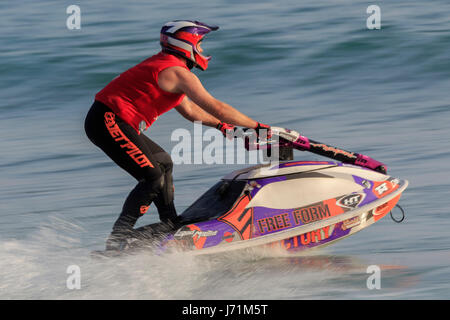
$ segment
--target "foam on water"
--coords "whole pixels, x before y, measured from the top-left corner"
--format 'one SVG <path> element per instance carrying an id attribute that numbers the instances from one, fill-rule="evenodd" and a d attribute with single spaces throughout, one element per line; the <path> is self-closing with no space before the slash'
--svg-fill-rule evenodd
<path id="1" fill-rule="evenodd" d="M 55 216 L 47 223 L 42 225 L 37 232 L 22 240 L 11 240 L 2 242 L 0 246 L 0 276 L 1 280 L 0 289 L 2 299 L 78 299 L 294 299 L 359 297 L 364 298 L 376 297 L 380 299 L 401 298 L 407 290 L 409 297 L 424 294 L 426 290 L 416 288 L 420 278 L 417 271 L 410 270 L 404 265 L 380 265 L 383 275 L 383 287 L 388 288 L 376 295 L 367 291 L 366 284 L 367 277 L 366 268 L 370 263 L 370 259 L 345 255 L 331 254 L 323 249 L 297 255 L 286 255 L 268 248 L 263 248 L 206 256 L 195 256 L 182 252 L 165 255 L 156 255 L 149 252 L 140 252 L 133 255 L 110 258 L 94 258 L 90 256 L 90 249 L 81 246 L 80 238 L 86 237 L 86 230 L 74 223 Z M 73 265 L 79 266 L 81 273 L 81 289 L 70 290 L 66 283 L 71 274 L 67 273 L 67 268 Z"/>

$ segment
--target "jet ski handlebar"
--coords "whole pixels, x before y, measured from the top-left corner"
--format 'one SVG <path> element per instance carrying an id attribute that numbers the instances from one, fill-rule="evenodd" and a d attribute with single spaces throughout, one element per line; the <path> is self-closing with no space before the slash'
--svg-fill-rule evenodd
<path id="1" fill-rule="evenodd" d="M 256 135 L 254 129 L 243 128 L 244 133 L 243 135 L 246 149 L 250 150 L 279 148 L 285 150 L 294 149 L 302 151 L 307 151 L 345 163 L 356 165 L 376 171 L 385 174 L 387 173 L 387 169 L 386 165 L 366 155 L 348 151 L 310 139 L 293 130 L 277 127 L 271 127 L 272 138 L 266 139 L 267 135 Z M 236 137 L 242 137 L 240 134 Z"/>

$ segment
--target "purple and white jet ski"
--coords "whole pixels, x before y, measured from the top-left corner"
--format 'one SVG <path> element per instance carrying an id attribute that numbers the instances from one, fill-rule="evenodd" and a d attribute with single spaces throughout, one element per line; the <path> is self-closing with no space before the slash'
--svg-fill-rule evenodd
<path id="1" fill-rule="evenodd" d="M 295 131 L 272 127 L 272 134 L 279 138 L 275 143 L 269 141 L 264 144 L 247 142 L 247 149 L 264 148 L 279 150 L 279 161 L 235 171 L 224 177 L 199 198 L 180 215 L 180 224 L 175 228 L 167 228 L 159 223 L 136 229 L 136 238 L 128 241 L 128 248 L 147 246 L 150 242 L 153 250 L 159 253 L 181 250 L 190 252 L 196 255 L 226 252 L 255 247 L 274 247 L 289 253 L 293 253 L 330 244 L 349 236 L 371 225 L 392 211 L 397 204 L 403 192 L 408 187 L 408 181 L 388 175 L 385 165 L 365 155 L 347 151 L 308 139 Z M 312 152 L 338 161 L 293 161 L 293 149 Z"/>

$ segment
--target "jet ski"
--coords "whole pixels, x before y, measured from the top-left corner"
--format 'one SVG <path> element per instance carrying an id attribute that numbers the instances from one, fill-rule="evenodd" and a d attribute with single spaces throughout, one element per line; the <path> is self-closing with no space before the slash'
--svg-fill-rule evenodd
<path id="1" fill-rule="evenodd" d="M 386 165 L 367 156 L 317 142 L 288 129 L 272 127 L 273 138 L 264 142 L 245 138 L 247 150 L 264 149 L 273 154 L 276 150 L 276 161 L 235 171 L 225 176 L 201 196 L 179 216 L 179 220 L 176 226 L 159 223 L 135 229 L 135 236 L 127 240 L 124 251 L 147 247 L 158 253 L 164 253 L 182 250 L 197 255 L 212 254 L 256 247 L 267 247 L 276 248 L 288 253 L 294 253 L 324 246 L 345 238 L 371 225 L 390 213 L 397 204 L 403 192 L 408 187 L 408 181 L 387 175 Z M 309 151 L 332 159 L 335 161 L 297 161 L 293 159 L 293 150 Z"/>

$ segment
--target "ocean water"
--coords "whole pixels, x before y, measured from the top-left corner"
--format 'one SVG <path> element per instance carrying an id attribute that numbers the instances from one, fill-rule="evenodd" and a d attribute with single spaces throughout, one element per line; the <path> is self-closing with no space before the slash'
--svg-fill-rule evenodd
<path id="1" fill-rule="evenodd" d="M 39 1 L 0 1 L 0 147 L 0 299 L 381 299 L 450 299 L 450 293 L 450 209 L 450 3 L 446 0 L 350 1 L 263 1 L 183 1 L 179 0 L 155 1 Z M 406 220 L 398 225 L 387 217 L 360 233 L 306 256 L 278 257 L 259 252 L 198 258 L 184 255 L 158 256 L 144 254 L 120 259 L 99 261 L 89 258 L 89 251 L 102 248 L 126 196 L 135 184 L 133 179 L 114 165 L 103 153 L 89 142 L 83 131 L 83 121 L 96 93 L 118 74 L 158 51 L 159 29 L 164 22 L 175 19 L 194 19 L 220 25 L 220 30 L 209 35 L 202 47 L 214 57 L 207 72 L 195 72 L 213 95 L 263 123 L 294 129 L 313 139 L 372 156 L 388 165 L 390 174 L 411 182 L 400 202 L 406 213 Z M 176 205 L 180 213 L 223 175 L 247 165 L 241 164 L 175 165 Z M 171 141 L 172 130 L 183 127 L 193 132 L 193 126 L 172 110 L 161 117 L 146 134 L 170 152 L 177 142 Z M 374 4 L 381 8 L 381 30 L 368 30 L 366 7 Z M 66 25 L 68 5 L 77 4 L 81 10 L 81 29 L 69 30 Z M 81 290 L 67 289 L 67 268 L 72 265 L 80 266 Z M 381 266 L 381 288 L 373 290 L 367 288 L 369 265 Z M 139 225 L 155 222 L 159 219 L 153 207 L 140 221 Z M 296 153 L 296 159 L 321 159 L 308 153 Z"/>

